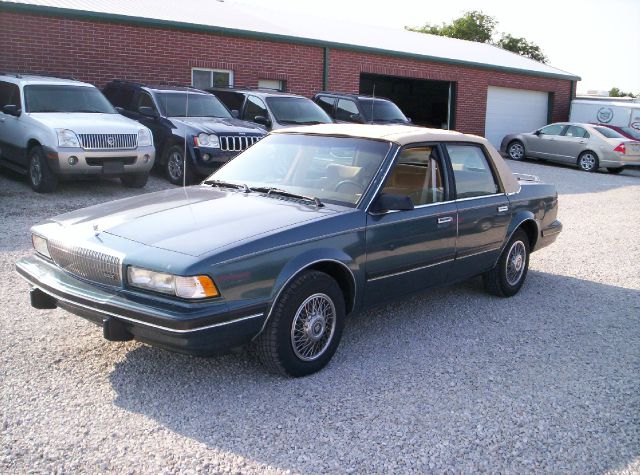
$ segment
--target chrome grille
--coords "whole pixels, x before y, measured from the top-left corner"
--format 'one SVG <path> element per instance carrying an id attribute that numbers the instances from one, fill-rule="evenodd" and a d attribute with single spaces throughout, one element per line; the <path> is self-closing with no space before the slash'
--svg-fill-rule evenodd
<path id="1" fill-rule="evenodd" d="M 119 286 L 122 281 L 121 269 L 122 267 L 120 258 L 110 255 L 77 246 L 69 246 L 58 241 L 54 241 L 48 240 L 48 249 L 52 259 L 59 267 L 75 275 L 97 283 L 114 286 Z"/>
<path id="2" fill-rule="evenodd" d="M 99 150 L 122 149 L 135 149 L 137 146 L 137 134 L 79 134 L 79 138 L 83 149 L 88 150 Z"/>
<path id="3" fill-rule="evenodd" d="M 257 136 L 220 136 L 219 138 L 222 151 L 235 151 L 239 152 L 245 150 L 258 141 L 263 137 Z"/>

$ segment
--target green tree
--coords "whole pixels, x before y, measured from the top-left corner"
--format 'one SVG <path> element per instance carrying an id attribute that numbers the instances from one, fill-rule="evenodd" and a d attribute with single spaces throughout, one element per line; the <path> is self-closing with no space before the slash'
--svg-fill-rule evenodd
<path id="1" fill-rule="evenodd" d="M 442 23 L 441 26 L 428 24 L 417 28 L 406 27 L 407 30 L 418 32 L 450 37 L 455 38 L 483 43 L 490 43 L 494 34 L 497 23 L 494 18 L 479 11 L 469 11 L 464 13 L 461 17 L 454 20 L 450 24 Z"/>
<path id="2" fill-rule="evenodd" d="M 521 55 L 542 63 L 546 63 L 547 59 L 540 47 L 533 43 L 528 41 L 524 38 L 520 37 L 515 37 L 509 34 L 503 34 L 499 41 L 495 44 L 504 49 Z"/>
<path id="3" fill-rule="evenodd" d="M 612 97 L 631 97 L 633 98 L 638 97 L 632 93 L 628 92 L 624 92 L 619 89 L 620 88 L 614 87 L 609 91 L 609 96 Z"/>
<path id="4" fill-rule="evenodd" d="M 482 12 L 483 11 L 470 11 L 464 12 L 462 16 L 454 20 L 450 23 L 443 23 L 440 25 L 434 25 L 427 23 L 421 27 L 405 27 L 407 30 L 412 31 L 484 43 L 492 44 L 507 50 L 543 63 L 547 60 L 540 47 L 524 38 L 515 37 L 509 34 L 502 34 L 501 38 L 496 42 L 493 39 L 496 34 L 496 27 L 498 23 L 493 17 Z"/>

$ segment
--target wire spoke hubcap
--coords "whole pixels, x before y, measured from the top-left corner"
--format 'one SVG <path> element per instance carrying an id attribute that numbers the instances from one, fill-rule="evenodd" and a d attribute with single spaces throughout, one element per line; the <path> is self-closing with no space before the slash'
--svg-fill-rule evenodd
<path id="1" fill-rule="evenodd" d="M 524 273 L 526 262 L 526 249 L 524 243 L 521 241 L 517 241 L 512 244 L 506 260 L 506 279 L 509 285 L 513 286 L 518 284 Z"/>
<path id="2" fill-rule="evenodd" d="M 317 293 L 307 298 L 299 307 L 293 319 L 291 330 L 291 341 L 295 356 L 304 361 L 313 361 L 325 353 L 331 342 L 335 331 L 336 310 L 333 302 L 330 297 L 322 293 Z"/>
<path id="3" fill-rule="evenodd" d="M 170 156 L 168 162 L 168 169 L 169 173 L 174 180 L 177 180 L 181 178 L 183 174 L 183 159 L 181 155 L 177 152 L 173 152 Z"/>

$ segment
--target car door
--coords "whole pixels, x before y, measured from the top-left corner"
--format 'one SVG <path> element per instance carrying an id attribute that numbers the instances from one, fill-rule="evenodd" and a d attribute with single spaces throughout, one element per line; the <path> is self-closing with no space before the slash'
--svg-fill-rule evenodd
<path id="1" fill-rule="evenodd" d="M 165 143 L 170 133 L 168 129 L 168 125 L 164 123 L 157 105 L 150 93 L 143 90 L 137 90 L 134 94 L 130 105 L 127 109 L 129 117 L 140 122 L 151 130 L 156 150 L 159 151 L 164 150 Z M 155 114 L 154 118 L 140 113 L 140 107 L 150 107 Z"/>
<path id="2" fill-rule="evenodd" d="M 24 108 L 20 96 L 20 90 L 18 85 L 4 81 L 0 81 L 0 156 L 7 160 L 22 166 L 26 166 L 27 161 L 26 154 L 26 127 L 24 123 Z M 7 105 L 14 105 L 21 109 L 21 115 L 17 117 L 13 115 L 2 112 L 2 108 Z"/>
<path id="3" fill-rule="evenodd" d="M 553 158 L 558 155 L 557 148 L 557 140 L 562 133 L 566 128 L 566 124 L 551 124 L 540 129 L 534 134 L 530 136 L 527 136 L 527 141 L 526 148 L 529 155 L 540 158 Z"/>
<path id="4" fill-rule="evenodd" d="M 555 148 L 558 160 L 569 163 L 575 163 L 577 157 L 586 149 L 590 134 L 582 127 L 571 125 L 566 128 L 561 135 L 556 138 Z"/>
<path id="5" fill-rule="evenodd" d="M 448 171 L 443 165 L 443 159 L 440 147 L 433 144 L 421 144 L 403 149 L 393 165 L 379 194 L 410 196 L 415 209 L 403 211 L 369 211 L 367 218 L 366 241 L 366 276 L 365 305 L 373 305 L 403 294 L 446 282 L 455 254 L 456 226 L 456 206 L 450 195 L 451 191 L 448 185 Z"/>
<path id="6" fill-rule="evenodd" d="M 482 145 L 473 143 L 448 143 L 444 147 L 454 180 L 457 214 L 458 218 L 457 227 L 456 256 L 452 271 L 452 278 L 456 280 L 479 274 L 490 269 L 497 259 L 506 235 L 507 228 L 511 218 L 510 203 L 499 182 L 497 174 L 488 158 L 488 154 Z"/>

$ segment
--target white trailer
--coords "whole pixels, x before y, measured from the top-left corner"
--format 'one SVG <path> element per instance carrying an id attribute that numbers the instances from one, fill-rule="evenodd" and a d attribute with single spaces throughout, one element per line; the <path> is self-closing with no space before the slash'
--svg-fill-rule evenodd
<path id="1" fill-rule="evenodd" d="M 636 136 L 640 134 L 640 103 L 608 101 L 593 101 L 576 99 L 571 102 L 570 121 L 575 122 L 587 123 L 607 125 L 622 129 L 626 132 Z"/>

